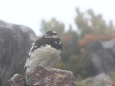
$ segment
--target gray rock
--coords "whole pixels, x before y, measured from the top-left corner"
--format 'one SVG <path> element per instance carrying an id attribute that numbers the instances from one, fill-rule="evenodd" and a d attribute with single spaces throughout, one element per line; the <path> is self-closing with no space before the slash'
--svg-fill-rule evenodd
<path id="1" fill-rule="evenodd" d="M 21 25 L 11 24 L 1 21 L 0 22 L 0 58 L 1 78 L 2 82 L 0 84 L 3 84 L 1 85 L 0 86 L 7 86 L 7 80 L 16 73 L 23 74 L 23 61 L 27 54 L 27 51 L 30 46 L 32 41 L 35 41 L 37 37 L 36 36 L 33 31 L 29 28 Z"/>
<path id="2" fill-rule="evenodd" d="M 92 63 L 93 63 L 95 68 L 97 72 L 97 74 L 110 72 L 114 70 L 115 70 L 115 40 L 110 40 L 112 41 L 105 42 L 98 40 L 97 40 L 92 44 L 91 49 L 91 58 L 92 56 L 91 60 L 92 58 Z"/>
<path id="3" fill-rule="evenodd" d="M 86 84 L 90 85 L 91 84 L 93 86 L 113 86 L 109 83 L 112 83 L 112 81 L 110 77 L 106 74 L 104 73 L 102 73 L 94 77 L 90 78 L 88 78 L 81 83 L 84 83 L 84 85 L 88 85 Z"/>

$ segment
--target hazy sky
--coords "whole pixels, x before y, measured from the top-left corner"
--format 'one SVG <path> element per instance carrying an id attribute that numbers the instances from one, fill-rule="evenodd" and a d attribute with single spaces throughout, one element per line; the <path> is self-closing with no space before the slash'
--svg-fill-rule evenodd
<path id="1" fill-rule="evenodd" d="M 91 8 L 92 9 L 98 14 L 99 13 L 103 15 L 104 19 L 106 19 L 107 23 L 110 19 L 111 20 L 115 21 L 115 9 L 114 11 L 115 5 L 115 0 L 0 0 L 0 19 L 11 23 L 20 24 L 28 26 L 34 30 L 37 35 L 41 34 L 40 33 L 39 31 L 41 20 L 44 19 L 48 20 L 54 17 L 61 22 L 63 22 L 66 26 L 67 29 L 68 27 L 69 26 L 67 25 L 72 24 L 74 28 L 76 28 L 74 24 L 74 19 L 76 14 L 75 9 L 77 7 L 79 7 L 81 11 L 85 12 L 86 10 Z"/>

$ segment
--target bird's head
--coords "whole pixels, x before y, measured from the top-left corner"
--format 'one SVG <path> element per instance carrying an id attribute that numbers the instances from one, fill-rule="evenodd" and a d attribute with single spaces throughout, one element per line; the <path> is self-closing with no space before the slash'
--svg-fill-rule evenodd
<path id="1" fill-rule="evenodd" d="M 46 32 L 43 36 L 43 37 L 48 38 L 57 38 L 57 33 L 54 31 L 50 31 Z"/>

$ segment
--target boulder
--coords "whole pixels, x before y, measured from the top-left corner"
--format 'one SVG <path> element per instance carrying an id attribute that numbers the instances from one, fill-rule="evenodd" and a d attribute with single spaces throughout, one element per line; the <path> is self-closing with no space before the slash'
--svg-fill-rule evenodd
<path id="1" fill-rule="evenodd" d="M 115 70 L 115 40 L 111 40 L 111 41 L 104 42 L 100 40 L 97 40 L 92 44 L 91 49 L 91 59 L 97 73 L 98 74 L 111 72 L 111 71 Z"/>
<path id="2" fill-rule="evenodd" d="M 54 68 L 44 68 L 40 66 L 39 66 L 36 68 L 31 72 L 26 75 L 26 79 L 25 81 L 27 81 L 24 83 L 24 75 L 22 78 L 22 75 L 14 75 L 13 78 L 12 77 L 9 81 L 10 86 L 24 86 L 25 84 L 26 83 L 26 86 L 77 86 L 75 80 L 75 79 L 72 72 L 66 70 L 62 70 Z"/>
<path id="3" fill-rule="evenodd" d="M 90 77 L 82 81 L 82 82 L 84 85 L 85 86 L 85 85 L 90 86 L 112 86 L 111 82 L 112 83 L 113 83 L 110 77 L 108 77 L 110 76 L 104 73 L 102 73 L 94 77 Z"/>
<path id="4" fill-rule="evenodd" d="M 7 80 L 11 78 L 11 76 L 12 76 L 16 73 L 23 74 L 23 63 L 25 56 L 26 58 L 28 48 L 29 48 L 32 42 L 36 40 L 37 37 L 36 36 L 33 31 L 29 28 L 25 26 L 21 25 L 12 24 L 4 22 L 5 21 L 0 21 L 0 66 L 1 72 L 0 70 L 1 75 L 0 73 L 1 77 L 0 75 L 1 80 L 0 84 L 1 84 L 0 86 L 7 86 Z"/>
<path id="5" fill-rule="evenodd" d="M 24 79 L 23 75 L 16 74 L 9 80 L 8 81 L 10 86 L 25 86 L 25 77 Z"/>

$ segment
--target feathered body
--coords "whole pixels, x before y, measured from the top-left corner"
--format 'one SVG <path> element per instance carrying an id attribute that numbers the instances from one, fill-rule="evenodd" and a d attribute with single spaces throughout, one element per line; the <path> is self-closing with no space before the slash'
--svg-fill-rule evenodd
<path id="1" fill-rule="evenodd" d="M 60 56 L 62 52 L 62 44 L 61 39 L 57 37 L 57 33 L 54 31 L 48 31 L 48 32 L 41 37 L 41 38 L 34 42 L 29 50 L 28 55 L 28 57 L 26 59 L 25 65 L 24 67 L 26 72 L 30 72 L 35 68 L 38 66 L 47 67 L 52 67 L 59 61 L 61 57 Z"/>

